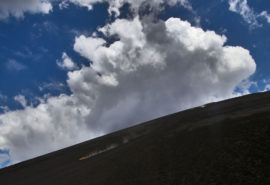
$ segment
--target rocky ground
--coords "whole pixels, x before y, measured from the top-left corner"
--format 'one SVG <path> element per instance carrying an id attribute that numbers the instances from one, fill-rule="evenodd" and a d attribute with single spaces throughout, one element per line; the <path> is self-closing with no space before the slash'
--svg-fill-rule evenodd
<path id="1" fill-rule="evenodd" d="M 270 185 L 270 92 L 244 96 L 187 110 L 154 120 L 101 137 L 58 151 L 8 167 L 0 170 L 0 184 L 7 185 Z"/>

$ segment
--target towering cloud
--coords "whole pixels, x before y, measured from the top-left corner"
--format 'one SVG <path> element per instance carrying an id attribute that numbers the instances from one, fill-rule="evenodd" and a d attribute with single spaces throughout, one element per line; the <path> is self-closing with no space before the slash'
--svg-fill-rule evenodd
<path id="1" fill-rule="evenodd" d="M 137 16 L 134 20 L 130 21 L 123 19 L 118 19 L 113 23 L 100 29 L 107 37 L 118 35 L 119 40 L 113 43 L 107 48 L 106 41 L 101 38 L 80 36 L 76 38 L 74 49 L 83 56 L 94 63 L 89 67 L 69 73 L 68 83 L 73 93 L 83 102 L 91 102 L 93 106 L 89 116 L 89 127 L 92 129 L 98 127 L 109 131 L 124 127 L 128 124 L 136 123 L 207 102 L 216 99 L 221 99 L 233 96 L 234 90 L 239 83 L 254 73 L 256 66 L 254 61 L 247 50 L 240 47 L 224 46 L 227 37 L 218 35 L 212 31 L 204 31 L 200 28 L 192 27 L 188 22 L 175 18 L 171 18 L 166 21 L 159 21 L 154 23 L 151 19 L 146 17 L 141 21 Z"/>
<path id="2" fill-rule="evenodd" d="M 89 61 L 90 67 L 84 66 L 80 69 L 68 72 L 67 84 L 71 91 L 71 95 L 61 95 L 57 97 L 40 98 L 41 103 L 36 107 L 26 106 L 24 110 L 10 111 L 0 115 L 0 148 L 8 148 L 13 161 L 19 161 L 81 141 L 160 116 L 209 102 L 235 96 L 234 90 L 243 80 L 247 80 L 255 71 L 256 65 L 248 50 L 238 46 L 225 46 L 226 39 L 225 35 L 219 35 L 212 31 L 207 31 L 192 26 L 189 22 L 176 18 L 170 18 L 165 21 L 155 19 L 150 15 L 140 17 L 136 16 L 133 20 L 117 19 L 112 23 L 97 30 L 102 33 L 103 37 L 81 35 L 75 38 L 74 50 Z M 107 42 L 105 38 L 116 37 L 114 42 Z"/>

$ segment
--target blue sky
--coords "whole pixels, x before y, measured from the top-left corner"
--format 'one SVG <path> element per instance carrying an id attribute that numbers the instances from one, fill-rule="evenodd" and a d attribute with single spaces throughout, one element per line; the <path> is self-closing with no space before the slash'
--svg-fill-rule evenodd
<path id="1" fill-rule="evenodd" d="M 71 4 L 69 9 L 59 10 L 56 3 L 54 11 L 47 15 L 38 14 L 36 15 L 26 14 L 24 18 L 17 19 L 12 17 L 5 21 L 0 22 L 1 30 L 1 62 L 1 76 L 0 91 L 3 95 L 7 96 L 6 103 L 10 109 L 16 109 L 21 108 L 19 104 L 13 101 L 13 97 L 22 93 L 31 101 L 34 96 L 41 96 L 47 93 L 55 95 L 62 93 L 69 93 L 69 89 L 65 87 L 66 71 L 61 70 L 56 64 L 56 60 L 61 59 L 63 51 L 70 53 L 79 64 L 88 64 L 72 50 L 75 36 L 85 32 L 89 34 L 95 30 L 98 26 L 104 25 L 108 16 L 106 5 L 96 5 L 92 11 L 88 11 L 87 8 L 81 8 Z M 40 89 L 41 85 L 46 87 L 42 92 Z M 46 84 L 53 84 L 47 88 Z M 63 84 L 63 86 L 58 87 L 59 84 Z"/>
<path id="2" fill-rule="evenodd" d="M 208 1 L 196 0 L 183 0 L 173 1 L 158 0 L 145 2 L 141 0 L 123 2 L 118 0 L 98 2 L 73 0 L 60 1 L 47 1 L 39 0 L 20 2 L 15 0 L 10 4 L 6 2 L 0 3 L 0 151 L 0 155 L 7 155 L 8 159 L 0 161 L 0 167 L 18 162 L 64 147 L 154 118 L 212 101 L 216 101 L 245 94 L 264 91 L 270 89 L 269 59 L 270 55 L 270 2 L 265 0 L 254 1 L 248 0 L 212 0 Z"/>

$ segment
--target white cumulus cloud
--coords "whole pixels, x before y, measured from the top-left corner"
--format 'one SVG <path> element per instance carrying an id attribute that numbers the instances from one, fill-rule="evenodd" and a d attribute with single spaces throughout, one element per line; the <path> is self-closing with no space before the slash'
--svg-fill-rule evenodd
<path id="1" fill-rule="evenodd" d="M 79 104 L 74 96 L 61 95 L 58 97 L 51 97 L 36 107 L 27 106 L 24 110 L 11 111 L 4 114 L 0 115 L 0 148 L 8 148 L 10 152 L 12 163 L 20 161 L 58 149 L 62 147 L 77 143 L 101 134 L 96 132 L 95 135 L 86 131 L 86 124 L 85 119 L 90 110 L 89 108 Z"/>
<path id="2" fill-rule="evenodd" d="M 118 19 L 98 30 L 108 37 L 118 35 L 118 40 L 110 44 L 103 39 L 94 35 L 88 37 L 84 35 L 76 37 L 74 45 L 74 50 L 90 61 L 90 67 L 84 66 L 80 69 L 68 72 L 67 84 L 71 91 L 70 95 L 63 94 L 58 97 L 51 97 L 45 98 L 38 107 L 26 106 L 24 110 L 10 111 L 0 115 L 0 148 L 8 148 L 13 162 L 22 160 L 106 133 L 138 123 L 171 113 L 212 101 L 228 98 L 237 95 L 234 90 L 243 80 L 247 80 L 255 71 L 256 65 L 249 51 L 239 46 L 225 46 L 226 37 L 211 31 L 207 31 L 192 26 L 189 22 L 176 18 L 170 18 L 165 21 L 154 21 L 148 17 L 140 18 L 136 17 L 132 20 Z"/>
<path id="3" fill-rule="evenodd" d="M 64 51 L 62 54 L 62 59 L 61 61 L 57 60 L 57 65 L 62 69 L 69 70 L 73 70 L 78 68 L 78 67 L 72 60 Z"/>
<path id="4" fill-rule="evenodd" d="M 52 5 L 49 1 L 45 0 L 1 0 L 0 3 L 0 20 L 3 20 L 8 18 L 11 16 L 18 18 L 23 18 L 25 13 L 29 13 L 33 14 L 37 13 L 48 14 L 51 10 L 52 12 Z"/>
<path id="5" fill-rule="evenodd" d="M 249 77 L 255 71 L 256 65 L 249 53 L 249 51 L 241 47 L 224 46 L 227 37 L 218 35 L 212 31 L 203 31 L 202 29 L 193 27 L 188 22 L 175 18 L 171 18 L 164 22 L 153 23 L 146 19 L 141 21 L 136 17 L 132 22 L 124 19 L 119 19 L 101 29 L 107 36 L 118 35 L 120 40 L 115 42 L 108 47 L 105 46 L 106 41 L 101 38 L 80 36 L 76 38 L 74 49 L 83 56 L 93 62 L 90 68 L 83 68 L 82 70 L 69 73 L 68 83 L 73 93 L 84 101 L 88 100 L 94 102 L 94 106 L 89 116 L 90 122 L 99 125 L 110 123 L 113 130 L 124 127 L 126 123 L 132 123 L 144 121 L 152 118 L 170 113 L 207 102 L 217 98 L 225 98 L 233 96 L 233 92 L 236 86 L 243 80 Z M 112 81 L 116 81 L 118 85 L 97 85 L 96 79 L 93 83 L 94 76 L 99 72 L 102 76 L 110 76 Z M 137 114 L 131 117 L 131 113 Z"/>
<path id="6" fill-rule="evenodd" d="M 149 1 L 143 0 L 67 0 L 64 2 L 70 2 L 83 7 L 87 7 L 89 9 L 87 10 L 92 10 L 94 4 L 100 3 L 104 3 L 105 2 L 109 4 L 109 10 L 108 8 L 109 13 L 113 13 L 112 12 L 116 13 L 116 15 L 119 15 L 119 10 L 125 3 L 129 3 L 134 11 L 137 12 L 138 12 L 139 8 L 144 4 L 146 4 L 150 5 L 152 9 L 155 9 L 160 8 L 161 5 L 165 3 L 166 3 L 171 6 L 173 6 L 179 3 L 181 5 L 189 9 L 192 9 L 191 5 L 188 0 L 153 0 Z M 62 4 L 64 3 L 59 3 Z"/>

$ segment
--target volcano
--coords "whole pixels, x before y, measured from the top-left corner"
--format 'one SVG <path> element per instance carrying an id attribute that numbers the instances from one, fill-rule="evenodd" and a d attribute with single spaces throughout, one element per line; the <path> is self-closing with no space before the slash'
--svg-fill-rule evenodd
<path id="1" fill-rule="evenodd" d="M 7 185 L 270 185 L 270 92 L 263 92 L 205 105 L 176 113 L 140 124 L 51 153 L 1 169 L 0 174 L 0 184 Z"/>

